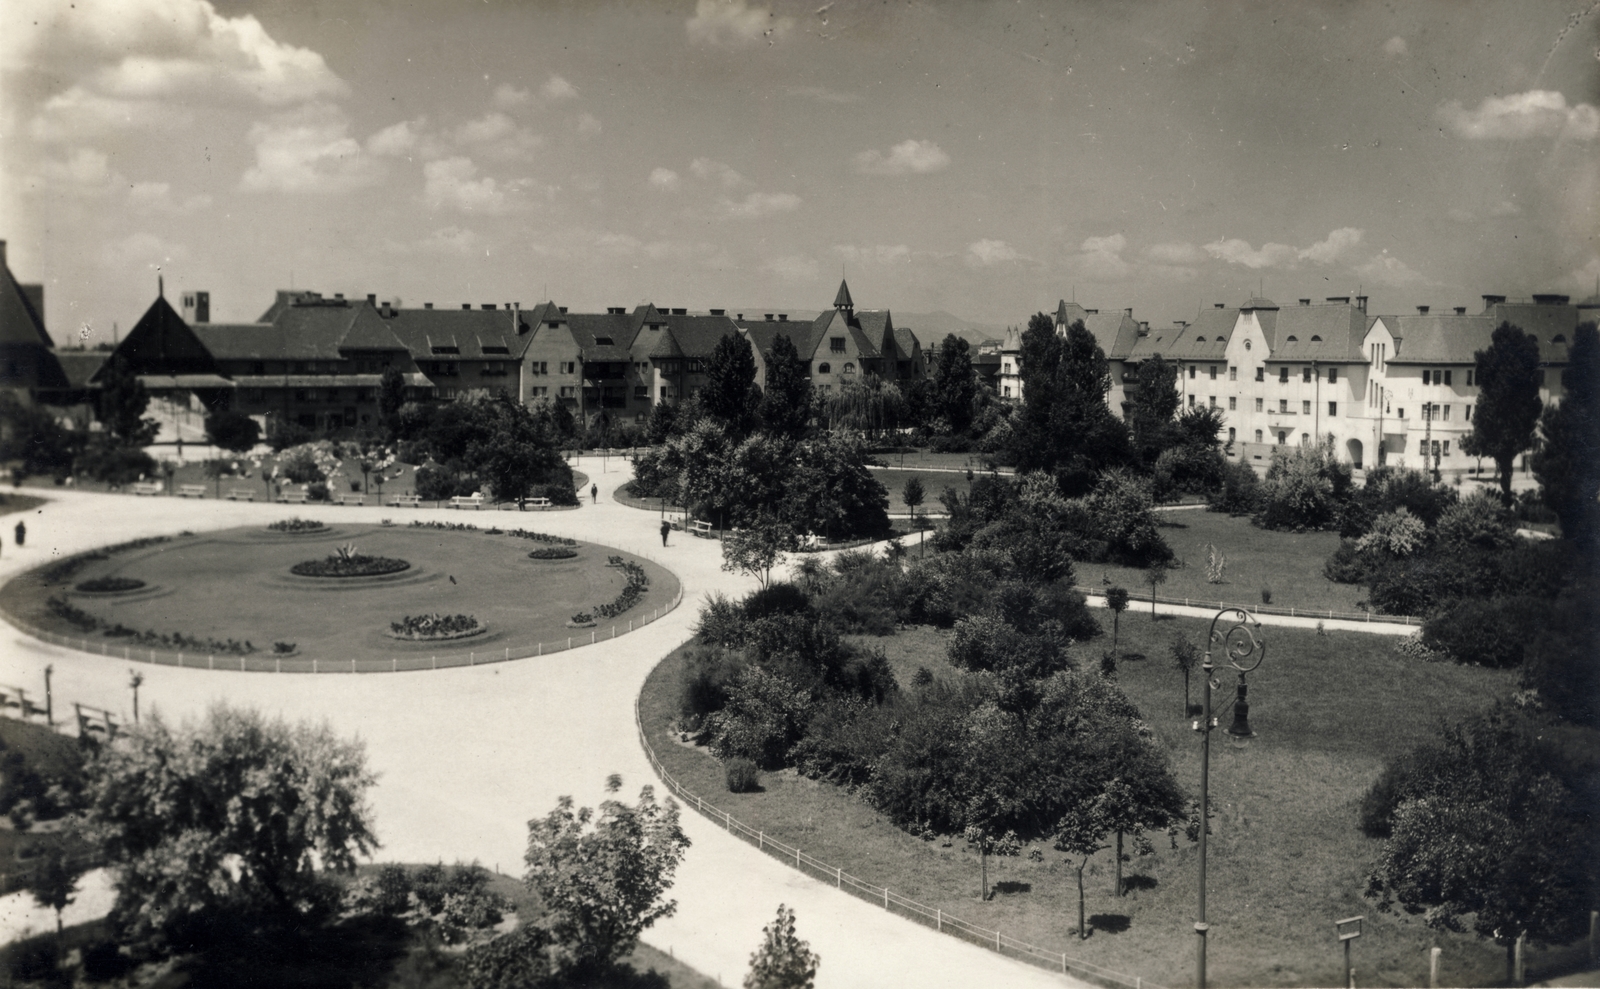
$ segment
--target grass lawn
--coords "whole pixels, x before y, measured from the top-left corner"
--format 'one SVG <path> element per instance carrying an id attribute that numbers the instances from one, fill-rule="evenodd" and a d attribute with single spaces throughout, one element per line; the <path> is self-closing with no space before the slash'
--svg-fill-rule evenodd
<path id="1" fill-rule="evenodd" d="M 918 510 L 919 514 L 927 512 L 943 514 L 945 510 L 939 498 L 945 488 L 952 487 L 965 496 L 969 489 L 965 474 L 946 471 L 889 468 L 872 468 L 871 472 L 874 478 L 884 485 L 889 497 L 889 512 L 893 514 L 909 513 L 909 509 L 903 499 L 904 486 L 913 476 L 920 480 L 924 490 L 924 500 Z M 984 472 L 975 470 L 975 476 Z"/>
<path id="2" fill-rule="evenodd" d="M 1175 554 L 1175 566 L 1167 571 L 1167 581 L 1157 590 L 1160 596 L 1255 606 L 1262 604 L 1262 588 L 1270 588 L 1272 606 L 1356 612 L 1367 591 L 1362 586 L 1332 583 L 1323 576 L 1323 563 L 1339 546 L 1337 532 L 1290 533 L 1257 528 L 1245 517 L 1234 517 L 1201 509 L 1157 512 L 1161 534 Z M 1075 573 L 1079 584 L 1100 587 L 1105 577 L 1148 601 L 1149 586 L 1144 583 L 1142 569 L 1078 562 Z M 1207 545 L 1215 545 L 1226 561 L 1223 583 L 1213 584 L 1206 580 Z"/>
<path id="3" fill-rule="evenodd" d="M 1440 718 L 1458 718 L 1512 692 L 1515 673 L 1419 662 L 1397 655 L 1386 637 L 1272 628 L 1265 663 L 1251 678 L 1251 722 L 1259 737 L 1239 751 L 1215 735 L 1210 779 L 1215 811 L 1209 858 L 1209 973 L 1216 986 L 1335 985 L 1343 978 L 1334 920 L 1365 913 L 1367 934 L 1354 947 L 1360 985 L 1421 985 L 1427 979 L 1427 948 L 1442 946 L 1442 985 L 1491 985 L 1503 977 L 1504 950 L 1471 937 L 1430 932 L 1418 918 L 1380 914 L 1362 898 L 1366 874 L 1382 846 L 1358 831 L 1358 802 L 1387 759 L 1427 738 Z M 644 727 L 662 762 L 692 790 L 748 824 L 861 877 L 973 923 L 1167 986 L 1188 986 L 1193 976 L 1196 850 L 1182 840 L 1177 851 L 1159 834 L 1155 855 L 1129 863 L 1130 893 L 1112 897 L 1110 856 L 1102 851 L 1085 875 L 1093 933 L 1085 942 L 1075 939 L 1076 892 L 1073 874 L 1046 844 L 1043 864 L 1020 858 L 991 861 L 992 900 L 979 902 L 977 858 L 960 842 L 923 842 L 891 826 L 860 799 L 789 770 L 762 774 L 762 793 L 728 794 L 721 766 L 704 751 L 675 742 L 669 727 L 675 717 L 682 667 L 676 652 L 653 671 L 640 698 Z M 1180 633 L 1201 644 L 1208 625 L 1197 620 L 1133 613 L 1123 616 L 1120 652 L 1150 657 L 1122 660 L 1118 679 L 1151 724 L 1179 782 L 1191 793 L 1198 791 L 1198 743 L 1183 717 L 1183 678 L 1171 667 L 1167 644 Z M 920 665 L 941 677 L 953 675 L 944 658 L 944 633 L 920 627 L 880 640 L 902 685 Z M 1572 969 L 1582 949 L 1531 953 L 1532 978 Z M 1109 647 L 1109 636 L 1082 649 L 1085 664 Z M 1224 677 L 1222 703 L 1231 699 L 1233 680 Z"/>
<path id="4" fill-rule="evenodd" d="M 984 469 L 988 456 L 981 453 L 938 453 L 926 450 L 910 450 L 905 453 L 876 453 L 871 456 L 890 467 L 902 467 L 911 468 L 918 467 L 965 471 L 969 467 L 976 472 Z M 1012 468 L 1001 468 L 1001 473 L 1010 473 Z"/>
<path id="5" fill-rule="evenodd" d="M 9 717 L 0 717 L 0 741 L 6 751 L 20 753 L 28 767 L 48 779 L 78 775 L 83 757 L 76 741 L 51 729 L 39 722 L 25 722 Z M 8 863 L 0 868 L 0 895 L 12 892 L 28 882 L 35 859 L 66 840 L 70 855 L 77 857 L 84 853 L 85 846 L 80 838 L 64 838 L 55 826 L 61 822 L 38 825 L 32 830 L 22 832 L 16 831 L 9 819 L 0 819 L 0 863 Z M 41 682 L 36 690 L 29 690 L 31 702 L 44 705 L 44 694 Z M 69 708 L 66 719 L 72 718 Z"/>
<path id="6" fill-rule="evenodd" d="M 45 503 L 46 499 L 30 495 L 11 493 L 13 494 L 0 494 L 0 515 L 6 515 L 25 512 Z"/>

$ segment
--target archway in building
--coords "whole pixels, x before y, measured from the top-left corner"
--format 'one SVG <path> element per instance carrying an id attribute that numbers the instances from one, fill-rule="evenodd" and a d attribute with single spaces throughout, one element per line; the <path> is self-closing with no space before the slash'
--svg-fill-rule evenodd
<path id="1" fill-rule="evenodd" d="M 1362 469 L 1363 463 L 1363 445 L 1360 440 L 1351 438 L 1347 442 L 1347 450 L 1350 461 L 1354 469 Z"/>

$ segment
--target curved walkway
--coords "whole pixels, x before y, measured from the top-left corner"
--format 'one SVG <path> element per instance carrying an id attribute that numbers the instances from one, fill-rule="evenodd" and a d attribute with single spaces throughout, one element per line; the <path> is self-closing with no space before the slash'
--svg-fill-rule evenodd
<path id="1" fill-rule="evenodd" d="M 349 676 L 245 673 L 141 666 L 140 709 L 182 719 L 222 699 L 293 719 L 324 719 L 342 733 L 360 735 L 380 781 L 370 796 L 385 861 L 475 860 L 506 873 L 520 874 L 528 819 L 548 812 L 563 793 L 589 806 L 603 799 L 605 775 L 620 771 L 628 795 L 647 782 L 662 791 L 633 732 L 633 704 L 647 674 L 665 654 L 690 637 L 699 603 L 709 592 L 744 593 L 754 582 L 720 571 L 720 544 L 675 533 L 663 550 L 656 516 L 618 505 L 610 493 L 628 477 L 626 463 L 589 457 L 582 466 L 601 490 L 599 503 L 574 512 L 518 515 L 516 525 L 609 544 L 656 559 L 679 575 L 685 604 L 653 624 L 615 640 L 546 657 L 448 670 Z M 800 932 L 822 956 L 818 987 L 1083 985 L 920 927 L 808 878 L 724 832 L 693 811 L 683 811 L 683 827 L 693 841 L 671 894 L 678 902 L 677 914 L 646 932 L 645 940 L 727 985 L 740 984 L 764 926 L 782 901 L 797 909 Z M 292 514 L 404 521 L 414 518 L 506 524 L 508 515 L 434 510 L 284 506 L 56 491 L 50 503 L 27 515 L 29 545 L 0 554 L 0 580 L 59 556 L 137 537 L 268 522 Z M 54 664 L 53 688 L 61 708 L 76 700 L 132 715 L 127 664 L 49 645 L 0 624 L 0 681 L 42 688 L 44 665 Z M 0 931 L 14 931 L 26 924 L 25 897 L 0 900 Z"/>

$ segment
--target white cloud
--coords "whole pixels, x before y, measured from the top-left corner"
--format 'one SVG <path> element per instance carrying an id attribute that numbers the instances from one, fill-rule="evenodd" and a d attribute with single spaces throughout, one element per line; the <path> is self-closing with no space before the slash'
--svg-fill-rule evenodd
<path id="1" fill-rule="evenodd" d="M 425 142 L 424 129 L 426 122 L 424 117 L 409 121 L 402 121 L 382 129 L 368 138 L 366 144 L 367 152 L 378 155 L 402 157 L 409 156 L 419 151 Z"/>
<path id="2" fill-rule="evenodd" d="M 503 186 L 490 176 L 478 177 L 478 168 L 470 158 L 458 156 L 427 163 L 424 167 L 424 198 L 433 209 L 448 206 L 464 211 L 494 214 L 506 212 L 511 206 L 507 193 L 515 188 L 510 185 Z"/>
<path id="3" fill-rule="evenodd" d="M 559 75 L 552 74 L 548 80 L 541 86 L 540 91 L 541 95 L 546 101 L 551 102 L 577 98 L 579 94 L 575 86 Z"/>
<path id="4" fill-rule="evenodd" d="M 982 239 L 968 245 L 965 257 L 968 264 L 977 267 L 986 267 L 1021 259 L 1022 255 L 1003 240 Z"/>
<path id="5" fill-rule="evenodd" d="M 1353 268 L 1354 272 L 1366 280 L 1389 286 L 1402 287 L 1424 283 L 1428 280 L 1403 262 L 1384 251 L 1374 256 L 1368 261 Z"/>
<path id="6" fill-rule="evenodd" d="M 1298 258 L 1324 264 L 1331 263 L 1344 256 L 1362 241 L 1363 231 L 1356 228 L 1345 227 L 1333 230 L 1326 239 L 1302 250 L 1298 254 Z"/>
<path id="7" fill-rule="evenodd" d="M 1194 245 L 1186 242 L 1169 242 L 1152 245 L 1144 251 L 1147 260 L 1158 264 L 1173 265 L 1190 265 L 1197 264 L 1205 260 L 1206 254 Z"/>
<path id="8" fill-rule="evenodd" d="M 1569 107 L 1563 94 L 1555 91 L 1531 90 L 1523 93 L 1487 98 L 1474 110 L 1467 110 L 1457 100 L 1446 104 L 1438 111 L 1439 118 L 1456 136 L 1468 139 L 1489 139 L 1514 140 L 1535 137 L 1549 137 L 1586 141 L 1600 137 L 1600 109 L 1587 103 Z"/>
<path id="9" fill-rule="evenodd" d="M 77 148 L 65 159 L 46 158 L 40 162 L 35 178 L 36 183 L 51 190 L 79 196 L 104 194 L 114 187 L 128 184 L 125 179 L 111 168 L 109 156 L 95 148 Z"/>
<path id="10" fill-rule="evenodd" d="M 847 245 L 834 245 L 832 249 L 837 255 L 850 264 L 885 265 L 909 263 L 912 253 L 908 245 L 898 244 L 896 245 L 871 245 L 867 246 Z"/>
<path id="11" fill-rule="evenodd" d="M 1079 269 L 1088 277 L 1097 281 L 1117 281 L 1128 277 L 1134 270 L 1134 266 L 1123 259 L 1120 254 L 1126 248 L 1126 237 L 1118 233 L 1109 236 L 1085 238 L 1080 248 Z"/>
<path id="12" fill-rule="evenodd" d="M 131 267 L 142 267 L 153 271 L 174 263 L 186 260 L 189 256 L 189 250 L 184 245 L 166 240 L 154 234 L 146 232 L 138 232 L 106 244 L 100 250 L 100 259 L 107 267 L 125 270 Z"/>
<path id="13" fill-rule="evenodd" d="M 325 105 L 312 105 L 303 110 L 253 125 L 246 136 L 255 149 L 256 163 L 245 172 L 241 180 L 241 188 L 247 191 L 274 191 L 324 193 L 345 192 L 372 184 L 381 178 L 381 170 L 376 160 L 364 154 L 359 142 L 347 135 L 348 123 L 337 108 Z"/>
<path id="14" fill-rule="evenodd" d="M 512 109 L 527 103 L 533 98 L 530 91 L 526 89 L 520 89 L 508 83 L 503 83 L 495 88 L 492 99 L 494 105 L 502 109 Z"/>
<path id="15" fill-rule="evenodd" d="M 815 259 L 799 256 L 784 256 L 769 261 L 763 267 L 784 281 L 792 283 L 808 282 L 817 279 L 819 272 L 819 264 Z"/>
<path id="16" fill-rule="evenodd" d="M 819 86 L 792 86 L 785 91 L 790 95 L 810 98 L 820 102 L 834 104 L 847 104 L 860 102 L 865 98 L 857 93 L 835 91 Z"/>
<path id="17" fill-rule="evenodd" d="M 732 189 L 745 183 L 744 176 L 725 163 L 702 157 L 692 160 L 690 167 L 691 172 L 698 178 L 704 180 L 717 179 L 725 188 Z"/>
<path id="18" fill-rule="evenodd" d="M 1382 51 L 1387 55 L 1393 57 L 1405 57 L 1408 53 L 1408 45 L 1404 38 L 1399 36 L 1394 36 L 1387 40 L 1382 47 Z"/>
<path id="19" fill-rule="evenodd" d="M 794 25 L 792 18 L 775 16 L 768 8 L 747 6 L 746 0 L 698 0 L 694 16 L 686 22 L 686 31 L 691 41 L 715 45 L 736 46 L 766 40 L 769 44 L 785 35 Z"/>
<path id="20" fill-rule="evenodd" d="M 186 197 L 180 201 L 172 196 L 170 184 L 165 182 L 138 182 L 131 185 L 128 191 L 129 206 L 140 213 L 158 213 L 181 214 L 191 213 L 209 207 L 212 202 L 212 196 L 201 194 Z"/>
<path id="21" fill-rule="evenodd" d="M 951 159 L 937 144 L 931 141 L 909 139 L 894 146 L 885 154 L 875 149 L 870 149 L 857 154 L 854 159 L 856 170 L 862 174 L 883 175 L 925 174 L 938 171 L 948 166 Z"/>
<path id="22" fill-rule="evenodd" d="M 1215 240 L 1203 246 L 1203 250 L 1214 258 L 1254 269 L 1286 265 L 1297 259 L 1299 252 L 1292 246 L 1276 243 L 1266 243 L 1257 251 L 1248 242 L 1237 238 Z"/>
<path id="23" fill-rule="evenodd" d="M 455 131 L 454 138 L 457 145 L 466 147 L 477 153 L 504 160 L 528 159 L 543 142 L 538 135 L 519 125 L 504 113 L 495 111 L 460 125 Z"/>
<path id="24" fill-rule="evenodd" d="M 649 184 L 654 188 L 665 191 L 674 192 L 680 188 L 680 176 L 674 171 L 664 167 L 658 167 L 653 169 L 648 178 Z"/>
<path id="25" fill-rule="evenodd" d="M 194 115 L 183 106 L 164 104 L 153 100 L 128 99 L 101 94 L 79 85 L 73 85 L 66 90 L 51 96 L 29 123 L 29 133 L 36 139 L 46 142 L 72 142 L 120 130 L 178 129 L 192 122 Z"/>
<path id="26" fill-rule="evenodd" d="M 601 122 L 598 118 L 587 112 L 579 113 L 576 126 L 579 134 L 585 136 L 594 136 L 600 134 L 603 130 Z"/>
<path id="27" fill-rule="evenodd" d="M 802 201 L 799 196 L 789 193 L 773 193 L 751 192 L 741 201 L 722 199 L 720 205 L 725 215 L 732 218 L 748 219 L 763 217 L 777 213 L 793 211 L 799 207 Z"/>

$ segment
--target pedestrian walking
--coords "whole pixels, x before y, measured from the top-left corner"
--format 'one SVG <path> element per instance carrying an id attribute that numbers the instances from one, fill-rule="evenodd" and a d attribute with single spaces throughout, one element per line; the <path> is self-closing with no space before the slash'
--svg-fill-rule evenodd
<path id="1" fill-rule="evenodd" d="M 662 520 L 660 527 L 660 532 L 664 548 L 668 543 L 668 536 L 671 529 L 671 525 L 668 521 Z"/>
<path id="2" fill-rule="evenodd" d="M 26 534 L 26 528 L 24 523 L 20 519 L 14 530 L 16 545 L 20 547 L 24 545 Z"/>
<path id="3" fill-rule="evenodd" d="M 598 487 L 597 484 L 591 484 L 591 493 L 592 503 L 597 504 Z"/>

